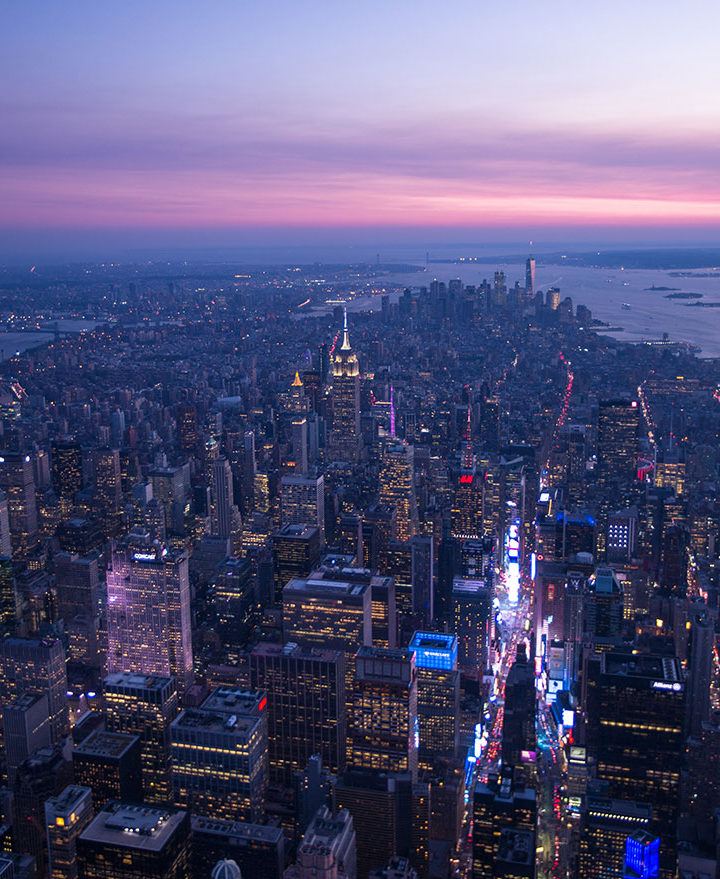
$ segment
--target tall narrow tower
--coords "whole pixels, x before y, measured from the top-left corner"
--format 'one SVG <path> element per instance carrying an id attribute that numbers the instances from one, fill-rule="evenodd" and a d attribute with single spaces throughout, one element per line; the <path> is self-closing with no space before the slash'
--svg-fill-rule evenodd
<path id="1" fill-rule="evenodd" d="M 347 321 L 347 313 L 345 311 L 342 343 L 332 356 L 332 388 L 333 424 L 330 439 L 329 450 L 331 460 L 355 463 L 360 457 L 360 372 L 359 361 L 350 344 Z"/>

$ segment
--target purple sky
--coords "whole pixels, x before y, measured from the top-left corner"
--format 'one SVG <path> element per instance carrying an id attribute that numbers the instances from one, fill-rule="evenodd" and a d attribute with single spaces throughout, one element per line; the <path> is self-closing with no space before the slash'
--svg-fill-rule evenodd
<path id="1" fill-rule="evenodd" d="M 330 240 L 451 238 L 507 240 L 532 235 L 571 240 L 594 234 L 653 239 L 711 240 L 720 228 L 720 54 L 720 4 L 703 0 L 681 6 L 664 0 L 593 4 L 466 0 L 443 4 L 412 0 L 354 3 L 214 0 L 210 3 L 159 0 L 108 4 L 78 0 L 67 5 L 37 0 L 4 9 L 0 40 L 0 249 L 41 249 L 50 244 L 171 243 L 325 239 Z"/>

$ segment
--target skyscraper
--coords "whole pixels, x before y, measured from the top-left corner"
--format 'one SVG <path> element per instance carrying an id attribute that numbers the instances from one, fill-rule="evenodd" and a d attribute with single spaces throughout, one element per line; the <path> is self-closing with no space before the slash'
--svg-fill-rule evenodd
<path id="1" fill-rule="evenodd" d="M 348 765 L 394 772 L 408 772 L 415 778 L 418 766 L 417 676 L 414 653 L 409 650 L 361 647 L 356 656 L 355 683 L 348 726 Z"/>
<path id="2" fill-rule="evenodd" d="M 605 481 L 619 479 L 626 484 L 634 479 L 640 410 L 636 400 L 621 398 L 600 401 L 598 419 L 597 450 L 599 477 Z"/>
<path id="3" fill-rule="evenodd" d="M 187 812 L 167 807 L 160 808 L 115 802 L 108 804 L 98 813 L 81 834 L 77 843 L 79 875 L 85 879 L 189 879 L 190 819 Z"/>
<path id="4" fill-rule="evenodd" d="M 408 541 L 417 531 L 417 507 L 414 483 L 413 447 L 405 443 L 394 442 L 383 449 L 379 481 L 380 481 L 379 494 L 380 502 L 396 510 L 397 540 Z"/>
<path id="5" fill-rule="evenodd" d="M 525 286 L 525 291 L 526 299 L 531 300 L 535 294 L 536 260 L 531 254 L 526 261 Z"/>
<path id="6" fill-rule="evenodd" d="M 219 456 L 213 463 L 212 471 L 211 529 L 213 534 L 222 537 L 230 537 L 237 528 L 235 520 L 237 513 L 234 502 L 232 473 L 228 459 Z"/>
<path id="7" fill-rule="evenodd" d="M 31 455 L 16 451 L 0 451 L 0 487 L 7 497 L 9 520 L 13 553 L 25 554 L 36 542 L 38 537 L 38 518 L 34 476 Z"/>
<path id="8" fill-rule="evenodd" d="M 286 871 L 284 879 L 316 879 L 321 876 L 325 879 L 355 879 L 357 872 L 356 838 L 352 817 L 346 809 L 339 810 L 335 815 L 326 807 L 321 807 L 306 830 L 298 848 L 297 863 Z"/>
<path id="9" fill-rule="evenodd" d="M 53 443 L 51 450 L 52 474 L 53 487 L 60 501 L 67 504 L 69 509 L 72 505 L 74 496 L 83 486 L 82 450 L 79 443 L 69 439 Z"/>
<path id="10" fill-rule="evenodd" d="M 152 542 L 147 534 L 134 532 L 113 549 L 110 569 L 107 573 L 108 610 L 107 615 L 108 645 L 107 673 L 128 672 L 175 677 L 181 689 L 191 683 L 193 664 L 190 622 L 190 595 L 187 554 L 169 549 L 157 541 Z"/>
<path id="11" fill-rule="evenodd" d="M 219 687 L 197 708 L 185 708 L 170 726 L 172 764 L 173 796 L 175 804 L 189 809 L 195 814 L 231 820 L 257 820 L 262 816 L 268 776 L 267 697 L 262 693 Z"/>
<path id="12" fill-rule="evenodd" d="M 458 656 L 459 666 L 464 675 L 478 679 L 482 677 L 488 665 L 490 641 L 493 627 L 492 604 L 492 589 L 485 581 L 464 579 L 455 577 L 453 583 L 452 594 L 454 630 L 458 640 Z"/>
<path id="13" fill-rule="evenodd" d="M 317 754 L 331 772 L 336 773 L 344 769 L 347 725 L 345 678 L 345 656 L 344 651 L 303 647 L 291 642 L 284 645 L 265 643 L 257 645 L 250 654 L 250 684 L 255 689 L 265 691 L 268 697 L 268 725 L 270 776 L 287 784 L 292 780 L 293 773 L 304 770 L 310 758 Z"/>
<path id="14" fill-rule="evenodd" d="M 458 644 L 455 635 L 419 631 L 414 634 L 408 649 L 414 653 L 417 672 L 419 744 L 419 766 L 432 770 L 438 757 L 454 757 L 458 743 L 460 711 L 460 674 L 458 670 Z"/>
<path id="15" fill-rule="evenodd" d="M 127 673 L 116 673 L 108 676 L 104 682 L 107 730 L 139 736 L 141 743 L 142 777 L 144 798 L 147 802 L 164 803 L 171 801 L 170 725 L 177 713 L 178 700 L 174 680 L 168 677 L 157 677 Z"/>
<path id="16" fill-rule="evenodd" d="M 281 518 L 283 525 L 298 525 L 307 523 L 318 528 L 321 546 L 325 544 L 325 499 L 324 476 L 315 477 L 301 476 L 283 476 L 281 480 Z"/>
<path id="17" fill-rule="evenodd" d="M 350 344 L 347 322 L 347 312 L 345 312 L 342 343 L 334 352 L 331 365 L 332 383 L 332 404 L 333 416 L 329 447 L 329 453 L 332 460 L 353 463 L 359 459 L 361 447 L 360 422 L 360 368 L 358 359 Z"/>
<path id="18" fill-rule="evenodd" d="M 120 800 L 126 802 L 139 802 L 143 800 L 142 783 L 142 746 L 139 736 L 101 729 L 92 733 L 73 748 L 72 759 L 76 782 L 91 789 L 93 804 L 96 810 L 112 800 Z"/>

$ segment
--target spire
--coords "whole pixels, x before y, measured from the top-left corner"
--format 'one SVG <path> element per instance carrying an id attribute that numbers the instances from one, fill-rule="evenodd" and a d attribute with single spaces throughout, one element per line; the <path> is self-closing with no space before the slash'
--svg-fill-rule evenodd
<path id="1" fill-rule="evenodd" d="M 299 371 L 296 370 L 295 377 L 292 383 L 293 388 L 294 387 L 302 387 L 303 383 L 299 375 Z"/>
<path id="2" fill-rule="evenodd" d="M 351 347 L 348 330 L 347 311 L 344 307 L 343 337 L 342 345 L 340 350 L 345 351 L 350 351 Z"/>
<path id="3" fill-rule="evenodd" d="M 467 419 L 465 435 L 465 447 L 463 453 L 462 463 L 463 469 L 470 470 L 473 468 L 473 452 L 471 426 L 471 403 L 469 400 L 467 408 Z"/>
<path id="4" fill-rule="evenodd" d="M 396 438 L 395 417 L 394 394 L 394 388 L 392 384 L 390 387 L 390 435 L 392 438 Z"/>

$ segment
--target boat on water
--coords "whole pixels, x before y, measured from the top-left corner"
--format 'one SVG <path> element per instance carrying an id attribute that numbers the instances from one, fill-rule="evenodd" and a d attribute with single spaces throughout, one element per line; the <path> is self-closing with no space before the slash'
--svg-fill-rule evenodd
<path id="1" fill-rule="evenodd" d="M 630 310 L 631 309 L 631 305 L 629 303 L 625 302 L 626 303 L 622 303 L 622 308 L 626 310 Z"/>

